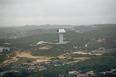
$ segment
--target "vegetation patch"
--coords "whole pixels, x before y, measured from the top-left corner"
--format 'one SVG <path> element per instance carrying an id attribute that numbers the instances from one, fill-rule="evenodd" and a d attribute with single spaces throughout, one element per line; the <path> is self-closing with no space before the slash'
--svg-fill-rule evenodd
<path id="1" fill-rule="evenodd" d="M 74 52 L 71 54 L 88 54 L 92 55 L 92 53 L 88 52 L 76 51 L 78 52 Z"/>
<path id="2" fill-rule="evenodd" d="M 18 61 L 19 58 L 13 57 L 9 57 L 9 59 L 5 60 L 2 64 L 2 65 L 7 64 L 8 64 Z"/>
<path id="3" fill-rule="evenodd" d="M 41 49 L 46 50 L 51 48 L 53 47 L 48 45 L 46 46 L 39 47 L 39 49 Z"/>
<path id="4" fill-rule="evenodd" d="M 11 45 L 11 43 L 2 43 L 6 45 Z"/>

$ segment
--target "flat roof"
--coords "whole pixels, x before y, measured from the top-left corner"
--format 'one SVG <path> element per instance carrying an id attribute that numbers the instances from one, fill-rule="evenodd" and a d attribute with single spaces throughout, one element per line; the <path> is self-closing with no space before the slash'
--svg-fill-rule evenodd
<path id="1" fill-rule="evenodd" d="M 61 33 L 65 33 L 67 32 L 63 29 L 60 29 L 56 32 Z"/>

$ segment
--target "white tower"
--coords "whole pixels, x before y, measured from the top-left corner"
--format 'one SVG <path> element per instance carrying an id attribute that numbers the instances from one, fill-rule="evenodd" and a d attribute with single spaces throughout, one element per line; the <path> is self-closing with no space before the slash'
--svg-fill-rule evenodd
<path id="1" fill-rule="evenodd" d="M 63 29 L 59 29 L 57 32 L 59 33 L 59 43 L 62 44 L 64 43 L 63 38 L 63 34 L 67 32 Z"/>

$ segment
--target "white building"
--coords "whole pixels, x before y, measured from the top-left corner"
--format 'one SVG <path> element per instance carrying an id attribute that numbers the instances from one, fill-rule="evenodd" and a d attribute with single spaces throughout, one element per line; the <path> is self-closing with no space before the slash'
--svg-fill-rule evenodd
<path id="1" fill-rule="evenodd" d="M 59 33 L 59 44 L 64 44 L 65 43 L 63 39 L 63 34 L 67 32 L 63 29 L 59 29 L 57 32 Z"/>
<path id="2" fill-rule="evenodd" d="M 0 52 L 3 52 L 3 49 L 5 48 L 1 47 L 0 48 Z"/>
<path id="3" fill-rule="evenodd" d="M 0 52 L 6 51 L 10 51 L 10 48 L 8 47 L 0 47 Z"/>
<path id="4" fill-rule="evenodd" d="M 49 42 L 41 41 L 37 43 L 37 45 L 40 44 L 47 44 Z"/>

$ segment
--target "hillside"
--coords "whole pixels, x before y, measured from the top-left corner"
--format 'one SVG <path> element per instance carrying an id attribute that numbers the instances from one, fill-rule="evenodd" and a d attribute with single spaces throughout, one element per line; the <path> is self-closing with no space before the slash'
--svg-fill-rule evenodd
<path id="1" fill-rule="evenodd" d="M 64 47 L 66 47 L 70 49 L 74 49 L 73 46 L 78 46 L 77 50 L 82 49 L 88 49 L 86 50 L 93 49 L 97 49 L 101 47 L 103 47 L 107 49 L 115 48 L 116 44 L 115 42 L 116 34 L 115 36 L 116 30 L 115 31 L 116 27 L 116 26 L 110 26 L 112 27 L 107 27 L 98 29 L 93 31 L 91 31 L 84 33 L 79 33 L 72 31 L 68 31 L 66 32 L 68 33 L 64 34 L 64 38 L 67 38 L 64 40 L 70 41 L 70 43 L 65 45 Z M 32 50 L 34 48 L 38 48 L 36 47 L 30 47 L 30 45 L 34 45 L 32 46 L 36 45 L 36 43 L 43 40 L 43 41 L 54 42 L 58 42 L 58 35 L 57 33 L 51 34 L 52 33 L 39 34 L 39 30 L 34 32 L 36 32 L 36 35 L 34 35 L 27 37 L 16 39 L 6 40 L 8 39 L 1 39 L 1 46 L 12 46 L 23 49 L 27 49 L 28 47 L 28 50 Z M 53 46 L 52 50 L 57 46 L 56 50 L 57 49 L 62 49 L 63 47 L 64 46 L 56 45 L 50 45 Z M 7 45 L 3 43 L 9 43 L 12 45 Z M 85 44 L 88 44 L 88 47 L 85 47 Z M 101 42 L 98 41 L 101 40 Z M 50 31 L 52 31 L 51 29 Z M 55 31 L 54 29 L 53 31 Z M 41 33 L 41 30 L 40 31 Z"/>
<path id="2" fill-rule="evenodd" d="M 91 31 L 99 29 L 105 27 L 111 26 L 115 26 L 115 24 L 104 24 L 90 25 L 86 26 L 82 25 L 81 26 L 77 25 L 79 26 L 71 25 L 51 25 L 47 24 L 49 25 L 39 25 L 41 26 L 35 25 L 29 25 L 18 27 L 0 27 L 0 39 L 16 39 L 30 36 L 34 35 L 43 34 L 47 33 L 52 34 L 56 33 L 56 30 L 60 28 L 65 28 L 66 31 L 74 31 L 80 33 Z"/>
<path id="3" fill-rule="evenodd" d="M 1 53 L 0 54 L 1 59 L 0 60 L 0 70 L 1 72 L 6 71 L 8 72 L 12 70 L 11 69 L 15 70 L 20 71 L 20 73 L 18 72 L 16 76 L 15 73 L 13 73 L 11 74 L 15 77 L 18 75 L 21 77 L 25 74 L 23 73 L 26 72 L 26 73 L 25 77 L 33 77 L 33 76 L 37 77 L 37 75 L 41 77 L 55 77 L 53 76 L 58 77 L 58 75 L 61 75 L 63 77 L 68 77 L 68 72 L 71 71 L 75 70 L 77 71 L 81 70 L 82 72 L 80 73 L 84 73 L 88 71 L 94 70 L 96 73 L 104 71 L 109 70 L 112 68 L 116 69 L 115 65 L 116 66 L 115 62 L 116 62 L 115 58 L 116 58 L 115 54 L 116 46 L 116 34 L 115 36 L 116 31 L 116 27 L 115 25 L 107 26 L 107 27 L 103 25 L 103 27 L 97 28 L 93 30 L 89 25 L 88 29 L 84 32 L 84 29 L 88 28 L 86 27 L 88 26 L 82 27 L 81 26 L 82 33 L 76 31 L 76 28 L 73 30 L 66 29 L 66 34 L 64 34 L 64 39 L 65 41 L 69 41 L 71 43 L 64 44 L 58 45 L 60 44 L 47 44 L 37 45 L 37 42 L 42 41 L 57 43 L 58 43 L 59 36 L 55 31 L 58 29 L 46 29 L 48 30 L 43 29 L 29 30 L 25 32 L 28 32 L 30 34 L 29 36 L 15 39 L 1 39 L 0 42 L 0 46 L 3 47 L 14 47 L 16 48 L 12 50 L 8 52 L 9 51 L 5 51 Z M 92 53 L 93 50 L 97 50 L 100 48 L 105 48 L 106 51 L 111 51 L 105 54 L 102 54 Z M 32 66 L 36 71 L 36 73 L 26 69 L 30 69 Z M 37 68 L 42 69 L 42 71 L 38 71 Z M 87 46 L 84 45 L 88 44 L 87 45 Z M 39 62 L 38 63 L 38 64 L 35 63 Z"/>

